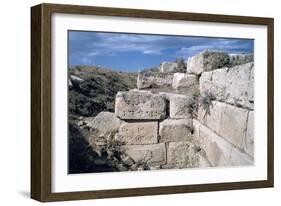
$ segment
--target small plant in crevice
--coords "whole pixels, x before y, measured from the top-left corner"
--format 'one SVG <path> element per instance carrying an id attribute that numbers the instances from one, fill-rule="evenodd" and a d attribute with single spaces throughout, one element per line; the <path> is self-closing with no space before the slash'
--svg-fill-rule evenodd
<path id="1" fill-rule="evenodd" d="M 192 96 L 191 102 L 189 106 L 189 111 L 193 118 L 198 116 L 198 111 L 200 107 L 204 112 L 205 110 L 204 119 L 206 115 L 210 115 L 211 107 L 213 106 L 212 101 L 215 100 L 215 96 L 210 92 L 205 92 L 204 94 L 200 95 L 201 94 L 196 94 Z"/>
<path id="2" fill-rule="evenodd" d="M 210 115 L 211 114 L 210 110 L 213 105 L 212 101 L 216 99 L 214 95 L 212 94 L 214 93 L 212 93 L 208 91 L 209 92 L 206 92 L 202 95 L 200 96 L 199 101 L 199 105 L 201 109 L 202 107 L 203 111 L 205 111 L 204 117 L 205 119 L 206 115 Z"/>

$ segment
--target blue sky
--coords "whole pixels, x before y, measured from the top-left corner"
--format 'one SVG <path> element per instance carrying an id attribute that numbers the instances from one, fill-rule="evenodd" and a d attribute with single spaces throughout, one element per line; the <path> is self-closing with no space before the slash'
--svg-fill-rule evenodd
<path id="1" fill-rule="evenodd" d="M 254 40 L 242 39 L 217 38 L 182 36 L 154 35 L 133 34 L 121 33 L 115 33 L 76 31 L 69 31 L 69 66 L 80 65 L 94 65 L 108 67 L 114 70 L 118 71 L 133 72 L 160 65 L 159 64 L 164 61 L 173 61 L 177 58 L 183 58 L 185 59 L 198 53 L 205 49 L 216 50 L 222 50 L 231 53 L 252 53 L 254 50 Z"/>

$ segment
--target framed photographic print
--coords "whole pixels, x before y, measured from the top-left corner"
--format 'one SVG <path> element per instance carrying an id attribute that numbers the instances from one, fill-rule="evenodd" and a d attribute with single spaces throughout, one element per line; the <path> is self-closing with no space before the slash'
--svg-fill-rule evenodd
<path id="1" fill-rule="evenodd" d="M 129 9 L 50 4 L 41 4 L 31 8 L 31 58 L 32 88 L 31 107 L 32 113 L 31 144 L 31 197 L 42 202 L 53 201 L 163 194 L 243 189 L 273 187 L 274 172 L 273 163 L 274 146 L 273 139 L 273 112 L 274 108 L 273 83 L 273 19 L 268 18 Z"/>

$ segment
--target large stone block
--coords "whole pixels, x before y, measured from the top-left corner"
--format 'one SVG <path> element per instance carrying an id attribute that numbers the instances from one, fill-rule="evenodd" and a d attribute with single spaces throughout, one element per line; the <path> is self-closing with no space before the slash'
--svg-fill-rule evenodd
<path id="1" fill-rule="evenodd" d="M 160 72 L 165 73 L 173 73 L 177 72 L 177 70 L 178 66 L 176 62 L 162 62 L 159 68 Z"/>
<path id="2" fill-rule="evenodd" d="M 222 102 L 213 101 L 210 107 L 209 114 L 207 114 L 205 110 L 202 109 L 202 107 L 199 108 L 198 117 L 199 120 L 218 134 L 223 137 L 228 141 L 238 147 L 241 147 L 244 138 L 246 134 L 247 120 L 249 110 L 230 105 Z"/>
<path id="3" fill-rule="evenodd" d="M 245 64 L 251 62 L 255 61 L 254 60 L 254 58 L 253 54 L 231 54 L 229 55 L 230 59 L 230 64 L 231 66 L 235 66 Z"/>
<path id="4" fill-rule="evenodd" d="M 89 137 L 89 143 L 106 143 L 106 142 L 111 140 L 118 131 L 118 130 L 120 126 L 123 121 L 116 117 L 114 113 L 108 112 L 101 112 L 94 118 L 85 118 L 84 121 L 86 125 L 90 130 Z"/>
<path id="5" fill-rule="evenodd" d="M 192 57 L 188 58 L 187 63 L 187 73 L 194 74 L 200 75 L 202 72 L 209 71 L 224 67 L 225 66 L 229 64 L 229 56 L 227 53 L 219 51 L 214 51 L 204 50 L 204 51 Z"/>
<path id="6" fill-rule="evenodd" d="M 236 146 L 241 147 L 243 139 L 246 134 L 247 122 L 248 110 L 225 104 L 224 109 L 222 113 L 221 119 L 221 123 L 220 128 L 218 133 L 225 138 L 230 142 Z"/>
<path id="7" fill-rule="evenodd" d="M 123 146 L 123 149 L 126 154 L 130 157 L 137 163 L 146 163 L 149 165 L 161 165 L 166 163 L 166 148 L 164 143 L 158 143 L 160 144 L 144 145 L 127 145 Z"/>
<path id="8" fill-rule="evenodd" d="M 160 119 L 164 119 L 166 116 L 166 99 L 161 95 L 157 94 L 153 94 L 150 92 L 144 91 L 140 91 L 132 90 L 134 91 L 124 92 L 118 92 L 116 96 L 115 109 L 115 114 L 121 119 L 145 119 L 149 120 Z"/>
<path id="9" fill-rule="evenodd" d="M 209 111 L 208 109 L 206 110 L 201 106 L 199 107 L 198 112 L 198 119 L 203 123 L 215 131 L 218 132 L 220 131 L 220 127 L 222 123 L 221 120 L 222 113 L 224 109 L 225 104 L 217 101 L 212 101 L 212 103 L 213 104 L 209 105 Z"/>
<path id="10" fill-rule="evenodd" d="M 188 119 L 192 118 L 191 110 L 190 105 L 193 103 L 192 98 L 184 95 L 171 95 L 170 98 L 170 118 L 177 119 Z"/>
<path id="11" fill-rule="evenodd" d="M 192 137 L 192 132 L 193 128 L 192 123 L 192 119 L 167 119 L 160 123 L 159 130 L 160 139 L 158 140 L 161 142 L 170 142 L 187 141 L 191 139 Z"/>
<path id="12" fill-rule="evenodd" d="M 218 135 L 209 128 L 199 122 L 198 121 L 194 119 L 194 123 L 195 122 L 197 121 L 197 124 L 201 124 L 199 128 L 199 138 L 197 139 L 199 143 L 199 146 L 205 151 L 207 159 L 208 159 L 213 166 L 233 166 L 252 165 L 253 163 L 253 158 L 252 158 L 248 155 L 244 153 L 239 149 L 227 141 L 222 137 Z"/>
<path id="13" fill-rule="evenodd" d="M 208 92 L 213 94 L 216 98 L 216 100 L 223 101 L 235 105 L 251 109 L 254 109 L 254 67 L 253 63 L 246 64 L 230 68 L 224 68 L 220 69 L 210 72 L 204 72 L 200 78 L 200 93 L 203 94 Z"/>
<path id="14" fill-rule="evenodd" d="M 191 168 L 198 167 L 199 165 L 199 154 L 194 143 L 190 141 L 186 141 L 188 142 L 172 142 L 168 143 L 167 152 L 167 164 L 165 168 L 179 168 L 177 169 L 186 168 Z"/>
<path id="15" fill-rule="evenodd" d="M 245 138 L 242 143 L 242 146 L 241 146 L 244 151 L 253 157 L 254 155 L 254 111 L 250 111 L 248 117 L 247 125 L 247 129 L 246 133 Z"/>
<path id="16" fill-rule="evenodd" d="M 177 90 L 196 90 L 196 92 L 199 88 L 199 84 L 198 77 L 195 75 L 191 74 L 179 73 L 175 73 L 173 78 L 172 87 Z"/>
<path id="17" fill-rule="evenodd" d="M 158 139 L 158 121 L 151 121 L 147 122 L 123 122 L 120 127 L 119 130 L 118 134 L 116 135 L 116 139 L 121 142 L 123 143 L 130 144 L 150 144 L 157 143 Z"/>
<path id="18" fill-rule="evenodd" d="M 145 72 L 141 72 L 138 74 L 137 83 L 137 88 L 140 89 L 155 89 L 170 88 L 172 85 L 173 77 L 173 73 L 164 73 L 148 71 L 143 71 Z"/>

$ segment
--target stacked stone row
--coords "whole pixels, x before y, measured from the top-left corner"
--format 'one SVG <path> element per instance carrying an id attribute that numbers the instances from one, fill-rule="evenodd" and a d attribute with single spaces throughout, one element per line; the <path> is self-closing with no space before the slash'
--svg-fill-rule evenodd
<path id="1" fill-rule="evenodd" d="M 197 118 L 193 119 L 194 129 L 194 136 L 200 143 L 201 148 L 205 151 L 209 161 L 214 166 L 249 165 L 253 164 L 254 158 L 254 67 L 252 55 L 244 55 L 230 56 L 222 52 L 210 52 L 206 51 L 188 59 L 187 64 L 187 73 L 190 74 L 198 75 L 199 79 L 199 87 L 201 95 L 211 93 L 215 98 L 210 109 L 210 115 L 206 115 L 206 111 L 201 108 L 199 109 Z"/>
<path id="2" fill-rule="evenodd" d="M 182 95 L 165 93 L 154 94 L 149 91 L 132 90 L 128 92 L 118 92 L 116 98 L 115 115 L 123 121 L 116 136 L 119 141 L 126 144 L 125 149 L 127 154 L 136 161 L 148 158 L 147 164 L 160 166 L 164 168 L 198 167 L 198 159 L 192 140 L 193 136 L 192 133 L 193 129 L 192 118 L 187 106 L 190 102 L 190 97 Z"/>

